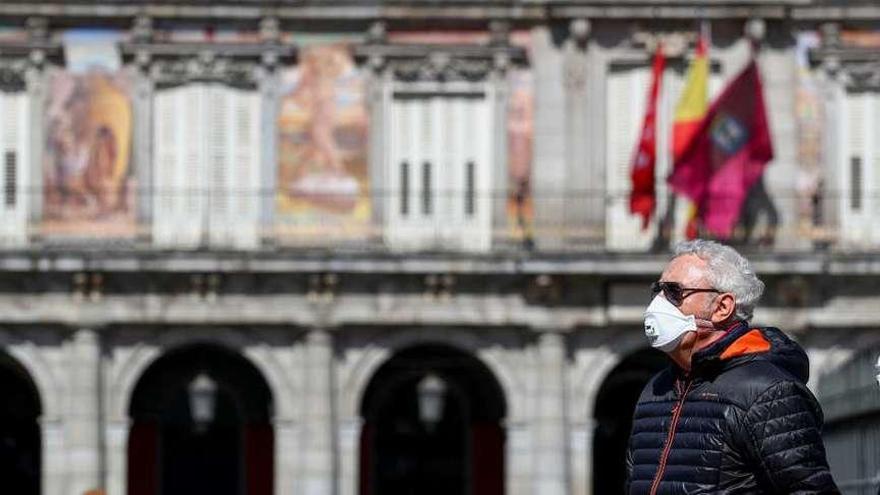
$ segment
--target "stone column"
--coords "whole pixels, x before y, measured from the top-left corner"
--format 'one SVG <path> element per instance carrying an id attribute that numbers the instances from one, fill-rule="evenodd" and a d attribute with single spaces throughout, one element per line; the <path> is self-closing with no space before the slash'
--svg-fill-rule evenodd
<path id="1" fill-rule="evenodd" d="M 389 182 L 385 175 L 386 169 L 387 133 L 390 128 L 390 120 L 385 111 L 390 100 L 390 88 L 393 82 L 390 76 L 390 72 L 385 69 L 385 60 L 377 55 L 371 55 L 368 66 L 370 70 L 367 85 L 368 99 L 367 103 L 370 123 L 368 167 L 371 187 L 372 213 L 372 226 L 371 239 L 381 239 L 383 234 L 386 215 L 386 203 L 388 199 Z"/>
<path id="2" fill-rule="evenodd" d="M 566 426 L 564 380 L 566 355 L 563 334 L 546 330 L 538 337 L 538 368 L 537 373 L 538 385 L 535 390 L 535 408 L 532 428 L 534 432 L 533 449 L 533 493 L 543 495 L 564 495 L 568 493 L 568 464 Z"/>
<path id="3" fill-rule="evenodd" d="M 278 158 L 278 126 L 277 121 L 281 96 L 279 92 L 279 79 L 278 70 L 272 57 L 264 57 L 263 64 L 259 70 L 258 89 L 260 95 L 261 107 L 260 117 L 261 121 L 260 146 L 262 161 L 260 165 L 260 187 L 262 194 L 259 199 L 259 233 L 261 237 L 274 237 L 274 223 L 275 199 L 274 192 L 277 186 Z"/>
<path id="4" fill-rule="evenodd" d="M 310 331 L 306 338 L 306 367 L 305 396 L 303 400 L 304 414 L 303 423 L 301 469 L 302 475 L 297 484 L 301 486 L 303 495 L 333 495 L 335 491 L 335 462 L 333 448 L 333 436 L 332 338 L 327 330 L 317 329 Z"/>
<path id="5" fill-rule="evenodd" d="M 821 174 L 825 186 L 821 189 L 823 202 L 817 207 L 821 209 L 822 224 L 826 232 L 835 231 L 840 228 L 841 205 L 834 191 L 844 191 L 841 165 L 844 161 L 842 156 L 845 136 L 841 134 L 841 126 L 845 115 L 843 111 L 846 100 L 845 83 L 845 77 L 839 66 L 839 60 L 832 59 L 825 62 L 825 76 L 823 80 L 823 90 L 824 120 L 823 124 L 824 140 L 823 160 L 824 164 Z"/>
<path id="6" fill-rule="evenodd" d="M 564 116 L 567 132 L 565 199 L 565 237 L 571 241 L 579 242 L 586 237 L 595 205 L 593 197 L 596 186 L 596 175 L 590 167 L 589 150 L 595 146 L 589 140 L 589 115 L 596 109 L 590 107 L 588 79 L 588 70 L 592 69 L 588 63 L 587 40 L 589 33 L 589 22 L 583 18 L 570 22 L 570 35 L 564 46 L 564 79 L 566 103 L 566 112 Z"/>
<path id="7" fill-rule="evenodd" d="M 592 478 L 593 453 L 592 449 L 593 433 L 595 426 L 594 420 L 589 420 L 571 424 L 569 436 L 570 442 L 569 449 L 571 457 L 570 469 L 572 474 L 572 494 L 577 495 L 592 495 L 592 487 L 593 483 Z"/>
<path id="8" fill-rule="evenodd" d="M 133 101 L 133 135 L 132 160 L 139 193 L 136 198 L 137 204 L 137 219 L 141 227 L 149 230 L 153 217 L 153 206 L 156 192 L 153 187 L 153 168 L 152 151 L 153 117 L 154 83 L 150 75 L 148 54 L 144 52 L 138 54 L 138 62 L 141 68 L 133 73 L 135 78 Z"/>
<path id="9" fill-rule="evenodd" d="M 41 469 L 42 495 L 68 495 L 65 472 L 65 448 L 63 423 L 57 418 L 41 418 L 40 422 L 42 446 Z"/>
<path id="10" fill-rule="evenodd" d="M 275 443 L 274 453 L 275 461 L 275 475 L 274 491 L 275 495 L 292 495 L 305 492 L 299 488 L 302 482 L 298 478 L 297 466 L 299 465 L 300 454 L 299 429 L 297 424 L 290 420 L 276 418 L 273 422 Z"/>
<path id="11" fill-rule="evenodd" d="M 587 113 L 585 125 L 587 132 L 583 139 L 590 145 L 584 152 L 587 157 L 587 167 L 589 179 L 586 183 L 588 206 L 585 210 L 588 232 L 597 236 L 597 244 L 604 244 L 606 209 L 607 181 L 606 176 L 608 172 L 607 155 L 607 135 L 606 94 L 608 70 L 608 60 L 602 47 L 597 43 L 588 43 L 586 50 L 587 70 L 585 86 Z"/>
<path id="12" fill-rule="evenodd" d="M 75 332 L 67 350 L 69 390 L 67 415 L 64 419 L 67 456 L 67 471 L 68 477 L 65 490 L 68 494 L 79 495 L 91 490 L 103 488 L 103 465 L 101 425 L 101 402 L 99 394 L 101 388 L 100 369 L 100 340 L 98 335 L 93 329 L 81 329 Z"/>
<path id="13" fill-rule="evenodd" d="M 505 54 L 497 53 L 494 62 L 494 67 L 490 75 L 489 83 L 492 89 L 490 93 L 492 97 L 491 103 L 493 127 L 491 150 L 493 158 L 492 171 L 492 182 L 489 192 L 491 197 L 493 244 L 506 241 L 510 231 L 508 227 L 507 208 L 507 199 L 514 184 L 509 184 L 508 134 L 507 130 L 509 91 L 508 75 L 509 63 Z"/>
<path id="14" fill-rule="evenodd" d="M 535 97 L 534 136 L 532 178 L 536 233 L 535 240 L 539 247 L 550 248 L 561 246 L 565 214 L 564 192 L 567 181 L 565 158 L 566 160 L 565 117 L 567 112 L 562 70 L 564 59 L 561 47 L 556 45 L 549 27 L 542 26 L 532 29 L 533 55 L 533 68 L 535 80 Z"/>
<path id="15" fill-rule="evenodd" d="M 39 50 L 34 50 L 31 54 L 31 63 L 26 71 L 25 76 L 29 101 L 29 127 L 30 136 L 29 149 L 30 163 L 23 165 L 29 168 L 29 180 L 26 199 L 28 206 L 30 225 L 37 225 L 42 218 L 43 196 L 43 159 L 45 146 L 44 129 L 45 124 L 46 82 L 46 74 L 43 68 L 43 61 L 45 54 Z"/>
<path id="16" fill-rule="evenodd" d="M 130 428 L 130 420 L 126 418 L 112 420 L 106 423 L 104 428 L 106 445 L 106 470 L 104 474 L 104 485 L 108 494 L 125 494 L 127 486 L 127 445 Z"/>
<path id="17" fill-rule="evenodd" d="M 359 489 L 360 463 L 360 441 L 362 425 L 362 418 L 356 417 L 339 422 L 339 436 L 338 440 L 339 448 L 339 456 L 340 466 L 338 483 L 340 495 L 356 495 Z"/>
<path id="18" fill-rule="evenodd" d="M 538 492 L 533 492 L 531 484 L 533 463 L 531 435 L 526 423 L 521 422 L 507 422 L 506 427 L 505 457 L 506 461 L 505 471 L 506 475 L 505 486 L 505 494 L 510 495 L 529 495 Z"/>

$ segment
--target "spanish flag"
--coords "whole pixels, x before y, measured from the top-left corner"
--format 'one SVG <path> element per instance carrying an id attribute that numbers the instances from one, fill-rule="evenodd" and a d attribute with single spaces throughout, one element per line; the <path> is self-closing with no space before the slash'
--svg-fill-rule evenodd
<path id="1" fill-rule="evenodd" d="M 708 110 L 708 87 L 710 70 L 708 52 L 708 37 L 705 28 L 701 30 L 697 44 L 695 56 L 688 69 L 684 90 L 675 110 L 672 137 L 673 164 L 677 164 L 684 150 L 692 140 Z M 685 237 L 692 240 L 698 236 L 697 227 L 698 214 L 696 204 L 691 203 L 688 210 L 688 220 L 685 230 Z"/>

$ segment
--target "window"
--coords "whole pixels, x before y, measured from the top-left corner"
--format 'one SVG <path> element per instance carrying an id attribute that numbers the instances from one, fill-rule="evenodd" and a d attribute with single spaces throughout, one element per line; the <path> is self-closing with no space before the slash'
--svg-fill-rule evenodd
<path id="1" fill-rule="evenodd" d="M 409 164 L 407 161 L 403 161 L 400 166 L 400 214 L 405 217 L 409 212 Z"/>
<path id="2" fill-rule="evenodd" d="M 15 151 L 6 151 L 4 159 L 5 172 L 4 175 L 4 202 L 7 207 L 15 207 L 17 200 L 17 157 Z"/>
<path id="3" fill-rule="evenodd" d="M 856 156 L 852 156 L 850 162 L 851 171 L 850 192 L 850 206 L 853 211 L 858 211 L 862 209 L 862 162 L 861 157 Z"/>
<path id="4" fill-rule="evenodd" d="M 432 188 L 432 180 L 431 173 L 432 171 L 431 162 L 426 161 L 423 163 L 422 186 L 422 213 L 427 216 L 432 214 L 433 195 Z"/>
<path id="5" fill-rule="evenodd" d="M 465 179 L 465 214 L 468 216 L 473 216 L 475 212 L 475 166 L 473 161 L 468 161 L 466 164 Z"/>

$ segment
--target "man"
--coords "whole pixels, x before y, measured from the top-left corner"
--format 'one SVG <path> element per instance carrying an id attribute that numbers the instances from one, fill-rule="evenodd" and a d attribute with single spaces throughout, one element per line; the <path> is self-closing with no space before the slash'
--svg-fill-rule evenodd
<path id="1" fill-rule="evenodd" d="M 666 352 L 673 363 L 658 374 L 645 387 L 637 403 L 627 457 L 627 493 L 635 495 L 712 494 L 839 494 L 830 474 L 821 437 L 822 413 L 817 401 L 805 385 L 808 377 L 808 359 L 803 349 L 776 328 L 751 328 L 749 321 L 764 288 L 748 261 L 732 248 L 711 241 L 697 240 L 679 244 L 661 277 L 652 287 L 655 296 L 645 314 L 645 330 L 651 345 Z"/>

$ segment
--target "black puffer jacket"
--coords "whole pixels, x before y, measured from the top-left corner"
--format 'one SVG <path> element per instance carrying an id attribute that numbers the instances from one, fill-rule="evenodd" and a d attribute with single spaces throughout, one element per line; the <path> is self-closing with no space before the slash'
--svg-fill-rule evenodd
<path id="1" fill-rule="evenodd" d="M 755 494 L 839 494 L 830 474 L 821 437 L 822 413 L 817 401 L 805 385 L 809 373 L 807 356 L 799 346 L 775 328 L 752 329 L 741 323 L 721 339 L 692 356 L 692 373 L 686 375 L 675 365 L 655 376 L 643 390 L 635 411 L 627 459 L 627 493 L 632 495 Z"/>

